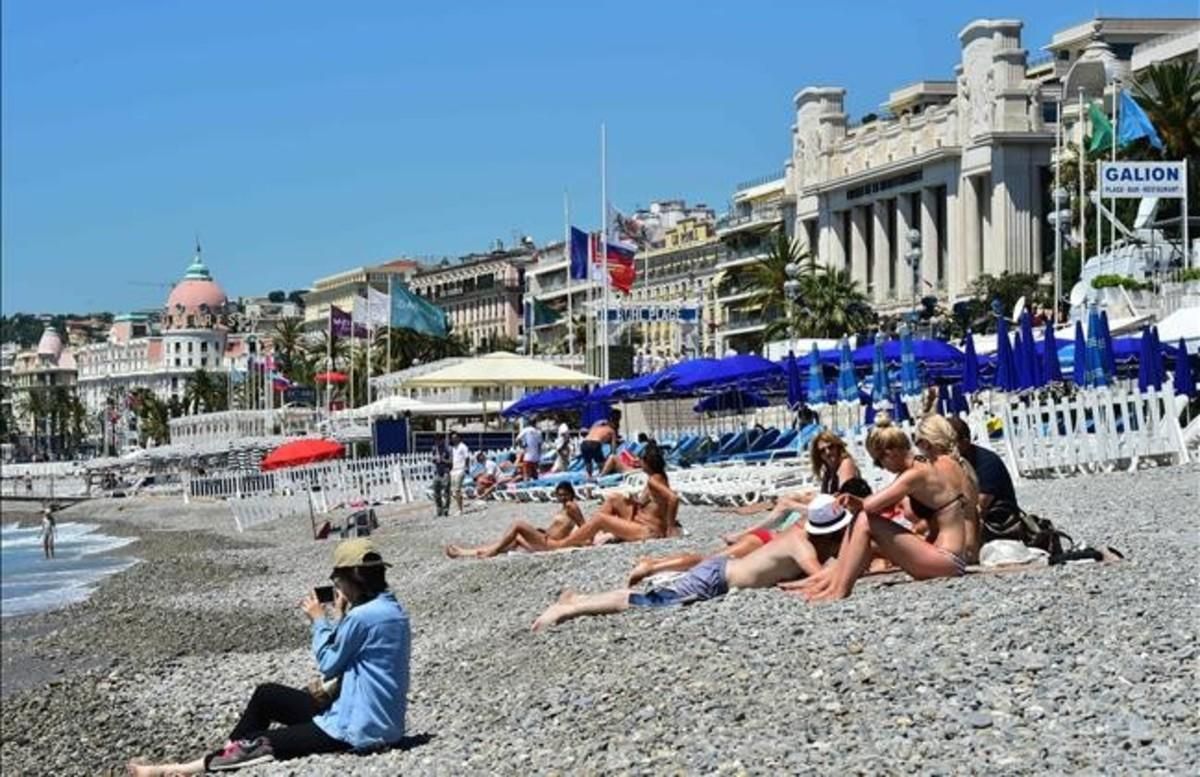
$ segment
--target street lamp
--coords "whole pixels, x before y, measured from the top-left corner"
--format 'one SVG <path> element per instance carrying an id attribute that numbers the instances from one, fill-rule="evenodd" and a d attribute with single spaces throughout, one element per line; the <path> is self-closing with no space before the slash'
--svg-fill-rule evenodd
<path id="1" fill-rule="evenodd" d="M 790 262 L 785 265 L 784 271 L 787 278 L 783 285 L 783 291 L 785 298 L 794 306 L 800 305 L 802 301 L 802 287 L 799 278 L 803 270 L 799 262 Z M 795 346 L 795 332 L 794 311 L 789 311 L 789 318 L 793 318 L 789 327 L 790 337 L 790 346 L 794 354 Z"/>
<path id="2" fill-rule="evenodd" d="M 1064 233 L 1070 230 L 1072 222 L 1072 215 L 1069 205 L 1069 195 L 1063 187 L 1057 187 L 1052 194 L 1055 210 L 1048 215 L 1047 219 L 1054 231 L 1055 239 L 1054 303 L 1052 311 L 1052 319 L 1056 325 L 1059 320 L 1058 312 L 1061 304 L 1062 296 L 1062 274 L 1061 270 Z"/>
<path id="3" fill-rule="evenodd" d="M 910 246 L 904 258 L 912 271 L 913 313 L 913 321 L 914 327 L 918 316 L 919 298 L 919 284 L 922 255 L 920 248 L 922 237 L 921 232 L 916 229 L 910 229 L 907 235 L 907 240 Z"/>

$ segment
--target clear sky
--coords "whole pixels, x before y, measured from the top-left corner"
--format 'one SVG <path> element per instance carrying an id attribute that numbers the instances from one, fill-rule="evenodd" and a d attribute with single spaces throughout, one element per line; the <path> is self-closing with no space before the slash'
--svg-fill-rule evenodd
<path id="1" fill-rule="evenodd" d="M 685 2 L 317 2 L 153 0 L 119 2 L 7 0 L 2 5 L 2 305 L 4 312 L 77 312 L 157 306 L 188 264 L 196 232 L 214 275 L 231 296 L 305 287 L 318 276 L 396 256 L 456 256 L 526 233 L 542 244 L 561 237 L 563 191 L 569 191 L 575 223 L 593 228 L 599 221 L 599 124 L 607 122 L 609 199 L 625 211 L 655 199 L 681 197 L 723 210 L 736 183 L 781 169 L 788 152 L 793 93 L 810 84 L 844 85 L 852 118 L 877 109 L 890 90 L 919 78 L 949 79 L 958 57 L 957 32 L 974 17 L 1020 18 L 1026 48 L 1036 53 L 1056 30 L 1102 15 L 1195 16 L 1196 0 L 944 2 Z"/>

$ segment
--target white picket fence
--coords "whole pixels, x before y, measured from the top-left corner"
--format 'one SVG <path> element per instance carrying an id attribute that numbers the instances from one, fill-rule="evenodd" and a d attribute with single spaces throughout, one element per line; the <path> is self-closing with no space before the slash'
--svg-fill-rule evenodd
<path id="1" fill-rule="evenodd" d="M 1169 458 L 1175 463 L 1186 463 L 1190 459 L 1178 419 L 1187 398 L 1175 395 L 1172 383 L 1166 382 L 1161 390 L 1142 392 L 1121 387 L 1084 390 L 1067 399 L 1047 399 L 1032 401 L 1013 395 L 1001 402 L 1000 411 L 1004 426 L 1004 437 L 999 447 L 1013 473 L 1021 477 L 1036 477 L 1088 471 L 1109 471 L 1119 467 L 1135 468 L 1143 458 Z"/>
<path id="2" fill-rule="evenodd" d="M 315 516 L 360 502 L 369 503 L 393 501 L 410 502 L 424 499 L 435 474 L 432 461 L 429 455 L 408 454 L 327 462 L 264 473 L 232 471 L 185 478 L 184 499 L 219 499 L 228 501 L 238 530 L 243 531 L 256 525 L 310 511 Z"/>

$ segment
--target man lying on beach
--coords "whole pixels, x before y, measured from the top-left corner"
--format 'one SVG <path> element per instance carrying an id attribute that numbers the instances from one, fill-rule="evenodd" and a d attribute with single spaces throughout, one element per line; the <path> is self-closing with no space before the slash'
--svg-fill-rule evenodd
<path id="1" fill-rule="evenodd" d="M 702 562 L 680 577 L 661 587 L 642 593 L 625 588 L 603 593 L 587 595 L 567 591 L 536 619 L 532 627 L 535 631 L 579 616 L 613 614 L 635 607 L 660 607 L 689 604 L 722 596 L 731 588 L 765 588 L 819 573 L 823 563 L 839 552 L 845 528 L 854 517 L 838 505 L 830 495 L 814 497 L 807 509 L 807 520 L 742 559 L 716 555 Z"/>
<path id="2" fill-rule="evenodd" d="M 529 538 L 524 538 L 522 544 L 535 551 L 588 546 L 603 532 L 622 542 L 635 542 L 666 537 L 677 531 L 675 516 L 678 510 L 679 496 L 671 489 L 667 475 L 665 459 L 660 448 L 651 442 L 643 454 L 642 461 L 647 480 L 644 488 L 636 497 L 618 493 L 606 498 L 598 511 L 583 524 L 561 539 L 547 539 L 541 543 Z"/>
<path id="3" fill-rule="evenodd" d="M 583 525 L 585 521 L 577 501 L 577 496 L 572 484 L 562 481 L 555 487 L 554 496 L 562 507 L 562 511 L 555 514 L 548 529 L 540 529 L 521 519 L 513 522 L 498 541 L 491 544 L 472 548 L 451 544 L 446 546 L 445 553 L 449 558 L 489 558 L 519 547 L 528 547 L 521 539 L 532 540 L 541 546 L 548 540 L 560 540 L 569 535 L 573 528 Z"/>
<path id="4" fill-rule="evenodd" d="M 149 765 L 136 760 L 127 765 L 130 777 L 148 777 L 232 770 L 262 763 L 324 753 L 375 750 L 398 743 L 404 737 L 410 658 L 410 629 L 408 615 L 387 586 L 384 561 L 369 539 L 346 540 L 335 547 L 332 579 L 336 593 L 331 608 L 337 619 L 331 620 L 313 591 L 299 605 L 312 624 L 312 649 L 322 678 L 339 678 L 340 693 L 327 708 L 311 692 L 272 683 L 258 685 L 223 749 L 188 763 Z"/>

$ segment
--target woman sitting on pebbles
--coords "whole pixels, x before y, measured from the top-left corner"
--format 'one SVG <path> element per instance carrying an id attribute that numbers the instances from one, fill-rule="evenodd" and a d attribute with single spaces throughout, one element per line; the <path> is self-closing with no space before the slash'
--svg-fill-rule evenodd
<path id="1" fill-rule="evenodd" d="M 867 440 L 867 450 L 878 465 L 898 475 L 886 488 L 865 500 L 848 494 L 839 495 L 838 501 L 856 515 L 836 561 L 797 586 L 808 600 L 840 599 L 849 596 L 855 582 L 866 569 L 873 549 L 916 579 L 960 576 L 965 573 L 969 551 L 967 531 L 968 493 L 961 479 L 949 476 L 946 469 L 913 452 L 909 437 L 887 418 L 878 419 Z M 912 515 L 928 524 L 928 536 L 923 537 L 882 516 L 887 509 L 907 499 Z M 941 416 L 928 416 L 919 424 L 917 437 L 924 442 L 941 424 L 949 425 Z"/>
<path id="2" fill-rule="evenodd" d="M 567 591 L 536 619 L 532 628 L 536 631 L 578 616 L 613 614 L 635 607 L 652 608 L 690 604 L 722 596 L 731 588 L 763 588 L 819 573 L 824 562 L 837 554 L 843 543 L 844 529 L 854 517 L 830 496 L 821 494 L 813 499 L 806 510 L 807 520 L 803 526 L 794 527 L 775 540 L 741 559 L 720 555 L 704 560 L 685 574 L 665 585 L 643 593 L 624 588 L 604 593 L 585 595 Z"/>
<path id="3" fill-rule="evenodd" d="M 667 476 L 665 459 L 660 448 L 651 442 L 642 455 L 642 467 L 647 477 L 646 485 L 640 494 L 632 497 L 624 494 L 613 494 L 606 498 L 598 512 L 563 539 L 547 539 L 541 544 L 525 537 L 525 543 L 530 550 L 545 550 L 592 545 L 599 533 L 604 532 L 623 542 L 634 542 L 667 537 L 677 530 L 675 519 L 680 497 L 671 489 Z"/>
<path id="4" fill-rule="evenodd" d="M 452 544 L 446 546 L 445 553 L 449 558 L 489 558 L 519 547 L 528 547 L 532 544 L 543 545 L 549 540 L 559 540 L 569 535 L 571 530 L 584 524 L 582 512 L 578 505 L 576 492 L 570 483 L 562 482 L 555 487 L 555 497 L 562 507 L 562 511 L 555 514 L 548 529 L 539 529 L 522 520 L 514 521 L 498 541 L 489 545 L 470 548 Z"/>
<path id="5" fill-rule="evenodd" d="M 387 587 L 384 561 L 368 539 L 344 540 L 335 550 L 332 578 L 336 592 L 332 608 L 338 619 L 330 621 L 324 607 L 312 592 L 301 602 L 301 608 L 312 623 L 312 647 L 322 678 L 339 678 L 340 692 L 327 709 L 308 691 L 271 683 L 258 685 L 223 749 L 188 763 L 153 765 L 131 762 L 127 772 L 134 777 L 144 777 L 232 770 L 260 763 L 326 753 L 375 750 L 396 744 L 404 737 L 409 672 L 410 628 L 406 611 Z"/>

